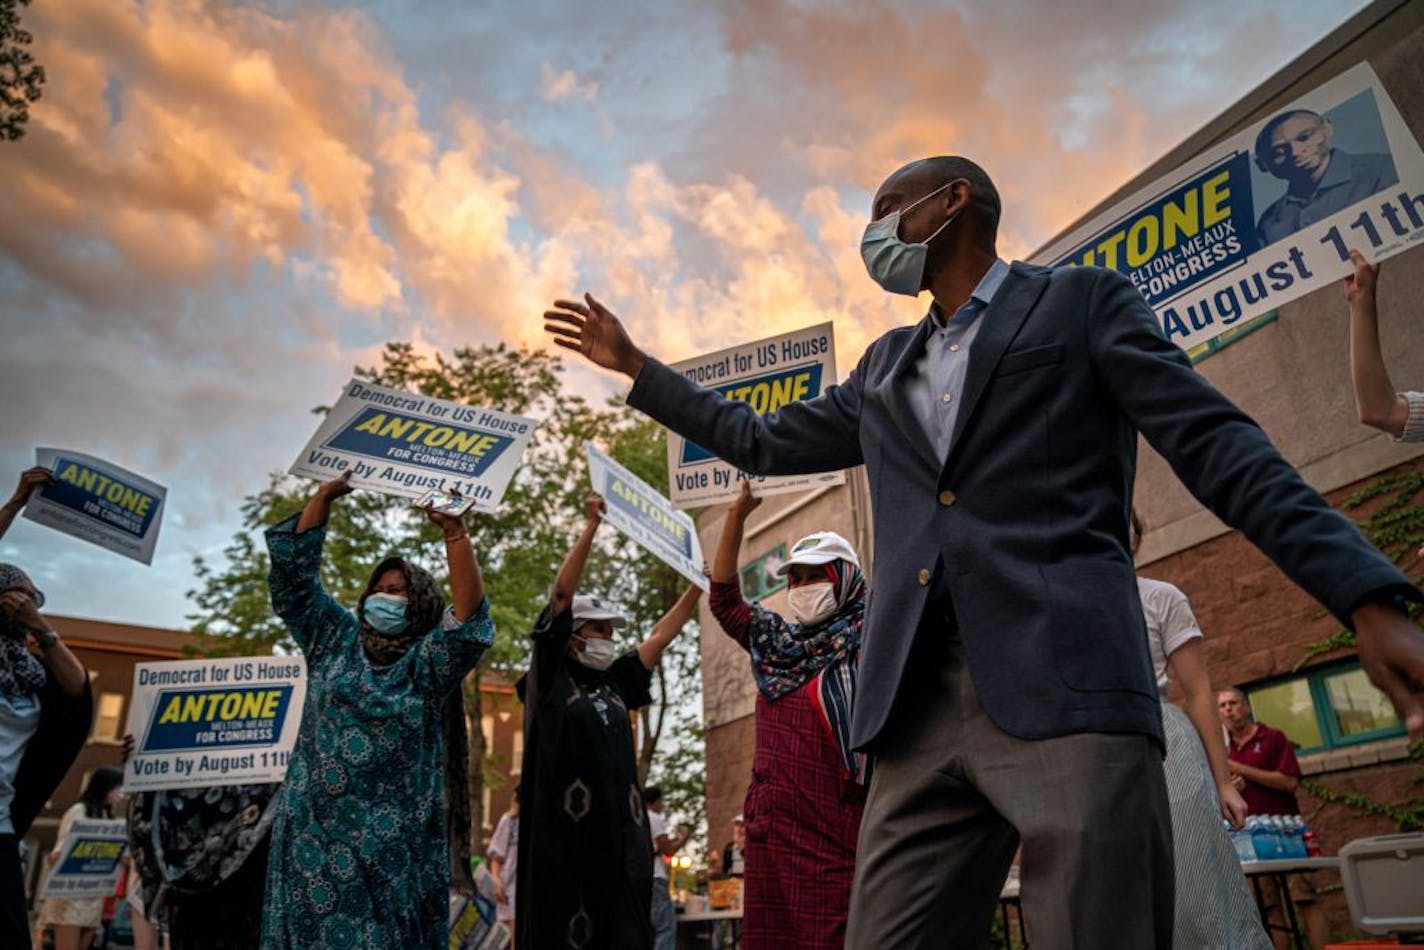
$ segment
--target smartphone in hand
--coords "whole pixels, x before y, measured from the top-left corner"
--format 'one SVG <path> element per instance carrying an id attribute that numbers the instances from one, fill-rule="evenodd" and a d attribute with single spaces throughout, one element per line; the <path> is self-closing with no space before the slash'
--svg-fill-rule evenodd
<path id="1" fill-rule="evenodd" d="M 452 494 L 438 490 L 429 490 L 415 502 L 415 507 L 425 510 L 429 510 L 452 516 L 461 516 L 473 508 L 476 500 L 472 497 Z"/>

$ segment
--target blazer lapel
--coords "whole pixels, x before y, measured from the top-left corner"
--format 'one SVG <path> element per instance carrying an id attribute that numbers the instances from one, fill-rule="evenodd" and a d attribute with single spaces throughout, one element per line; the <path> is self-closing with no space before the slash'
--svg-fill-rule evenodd
<path id="1" fill-rule="evenodd" d="M 957 453 L 962 433 L 975 412 L 984 390 L 996 367 L 1030 311 L 1047 286 L 1048 280 L 1047 272 L 1015 262 L 987 311 L 980 317 L 984 322 L 971 348 L 969 363 L 948 456 L 944 461 L 946 468 Z"/>
<path id="2" fill-rule="evenodd" d="M 923 351 L 931 329 L 931 321 L 927 315 L 919 324 L 880 385 L 884 401 L 889 413 L 904 436 L 926 462 L 935 470 L 939 470 L 943 460 L 938 458 L 928 434 L 909 401 L 905 387 L 906 380 L 915 373 L 915 363 Z"/>

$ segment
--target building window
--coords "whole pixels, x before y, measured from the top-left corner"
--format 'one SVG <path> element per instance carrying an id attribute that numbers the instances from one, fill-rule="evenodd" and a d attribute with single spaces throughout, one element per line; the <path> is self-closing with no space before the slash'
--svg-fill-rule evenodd
<path id="1" fill-rule="evenodd" d="M 1291 677 L 1246 688 L 1255 719 L 1283 731 L 1302 753 L 1313 753 L 1403 735 L 1404 730 L 1387 697 L 1372 685 L 1354 660 L 1315 669 Z"/>
<path id="2" fill-rule="evenodd" d="M 121 719 L 125 697 L 119 693 L 104 692 L 100 694 L 92 737 L 98 740 L 116 741 L 120 738 Z"/>
<path id="3" fill-rule="evenodd" d="M 786 576 L 776 574 L 787 558 L 787 546 L 783 543 L 764 553 L 749 563 L 741 567 L 739 573 L 743 597 L 748 601 L 756 602 L 786 587 L 787 583 Z"/>
<path id="4" fill-rule="evenodd" d="M 524 751 L 524 738 L 522 730 L 517 730 L 513 733 L 512 752 L 511 762 L 509 771 L 511 776 L 517 776 L 521 774 L 522 768 L 522 762 Z"/>

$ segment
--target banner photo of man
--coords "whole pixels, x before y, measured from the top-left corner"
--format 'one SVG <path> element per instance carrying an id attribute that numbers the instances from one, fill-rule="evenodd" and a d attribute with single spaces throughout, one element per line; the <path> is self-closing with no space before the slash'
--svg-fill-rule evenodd
<path id="1" fill-rule="evenodd" d="M 22 513 L 25 518 L 146 564 L 151 564 L 159 532 L 167 488 L 114 464 L 79 452 L 48 448 L 36 448 L 37 464 L 51 471 L 55 481 L 34 492 Z"/>
<path id="2" fill-rule="evenodd" d="M 692 381 L 715 390 L 727 398 L 748 403 L 761 415 L 771 414 L 791 402 L 814 398 L 836 381 L 833 324 L 827 323 L 744 344 L 669 365 Z M 774 477 L 749 476 L 703 448 L 671 431 L 667 432 L 670 497 L 675 508 L 699 507 L 737 497 L 742 479 L 755 478 L 757 496 L 795 492 L 845 482 L 844 472 Z"/>
<path id="3" fill-rule="evenodd" d="M 710 584 L 703 572 L 703 556 L 695 526 L 689 515 L 675 509 L 665 496 L 590 443 L 585 443 L 592 489 L 603 497 L 606 511 L 603 519 L 706 592 Z"/>
<path id="4" fill-rule="evenodd" d="M 351 485 L 398 497 L 418 498 L 429 491 L 456 492 L 474 500 L 474 510 L 491 512 L 498 506 L 538 425 L 535 420 L 372 384 L 353 378 L 288 472 L 325 482 L 351 470 Z"/>
<path id="5" fill-rule="evenodd" d="M 1042 263 L 1094 265 L 1118 270 L 1130 278 L 1156 313 L 1166 337 L 1184 349 L 1195 348 L 1286 303 L 1354 272 L 1348 253 L 1355 248 L 1377 262 L 1424 241 L 1424 155 L 1371 67 L 1363 62 L 1214 147 L 1046 248 L 1035 259 Z"/>
<path id="6" fill-rule="evenodd" d="M 136 665 L 127 732 L 134 737 L 134 751 L 126 765 L 124 786 L 128 792 L 274 782 L 282 781 L 300 727 L 306 691 L 306 668 L 303 656 L 282 656 L 141 663 Z"/>
<path id="7" fill-rule="evenodd" d="M 122 871 L 121 861 L 127 846 L 127 822 L 121 819 L 112 820 L 79 818 L 73 822 L 69 835 L 55 847 L 60 856 L 48 876 L 39 898 L 103 898 L 113 894 Z"/>

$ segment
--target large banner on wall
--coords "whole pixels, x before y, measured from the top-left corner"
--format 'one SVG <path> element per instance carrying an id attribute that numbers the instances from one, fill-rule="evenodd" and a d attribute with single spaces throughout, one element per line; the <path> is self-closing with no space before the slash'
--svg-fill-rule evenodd
<path id="1" fill-rule="evenodd" d="M 535 420 L 352 379 L 291 467 L 289 473 L 325 481 L 351 470 L 353 486 L 399 497 L 417 498 L 431 490 L 454 491 L 475 499 L 475 511 L 495 511 L 517 469 L 537 425 Z"/>
<path id="2" fill-rule="evenodd" d="M 1300 296 L 1333 283 L 1353 271 L 1348 252 L 1356 248 L 1372 261 L 1383 260 L 1424 241 L 1424 154 L 1370 66 L 1362 63 L 1200 155 L 1052 244 L 1036 257 L 1048 265 L 1083 264 L 1116 269 L 1131 279 L 1155 312 L 1168 339 L 1185 349 L 1197 347 Z"/>
<path id="3" fill-rule="evenodd" d="M 715 390 L 727 398 L 748 403 L 761 415 L 773 413 L 792 402 L 814 398 L 836 381 L 833 324 L 827 323 L 740 345 L 669 365 L 692 381 Z M 750 477 L 702 447 L 668 431 L 669 486 L 671 502 L 678 508 L 697 507 L 735 498 L 740 492 L 741 481 Z M 759 496 L 800 491 L 845 483 L 844 471 L 805 475 L 756 478 L 756 492 Z"/>

